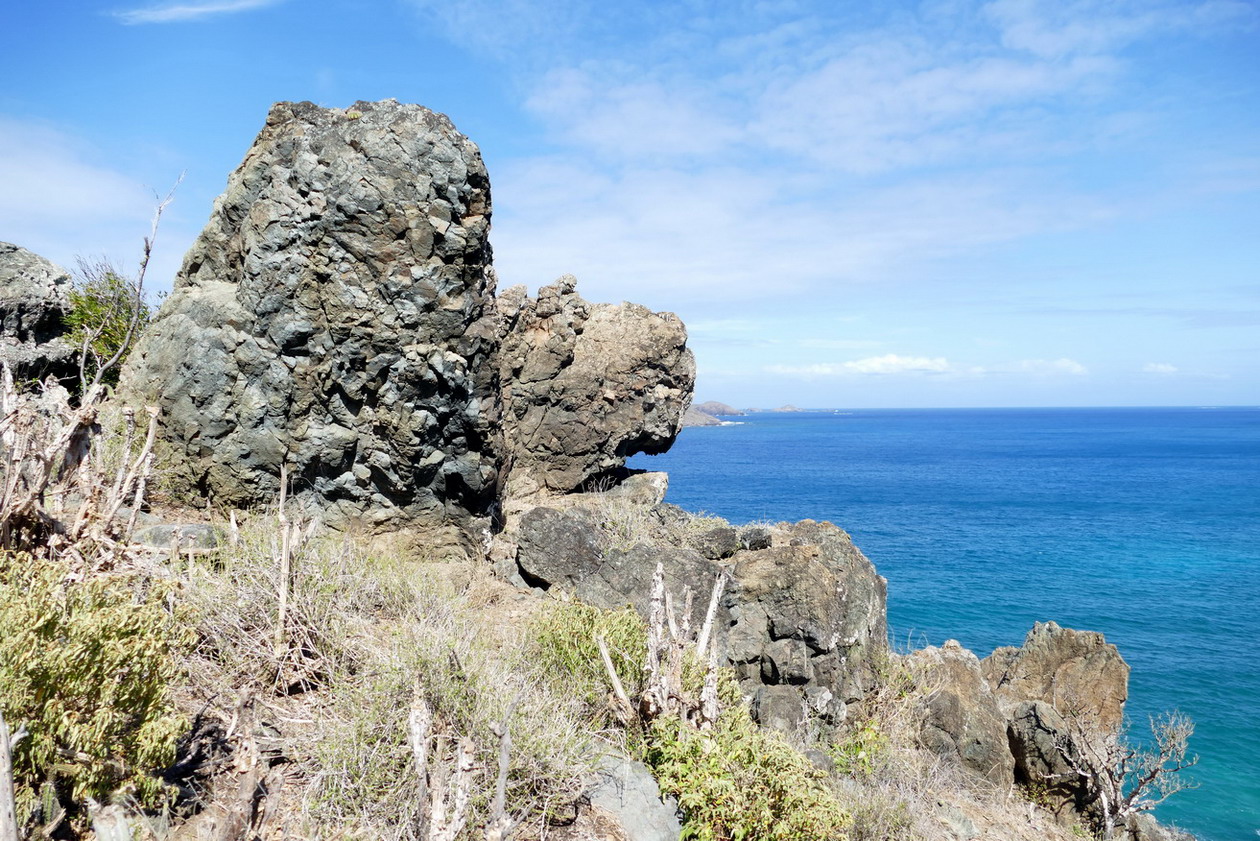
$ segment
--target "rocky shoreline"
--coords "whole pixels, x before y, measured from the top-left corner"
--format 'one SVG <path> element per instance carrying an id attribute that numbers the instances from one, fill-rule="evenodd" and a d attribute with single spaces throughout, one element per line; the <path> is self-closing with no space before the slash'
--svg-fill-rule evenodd
<path id="1" fill-rule="evenodd" d="M 529 296 L 524 286 L 497 291 L 490 244 L 491 186 L 477 147 L 439 113 L 386 100 L 333 110 L 308 103 L 277 103 L 184 262 L 171 293 L 125 365 L 117 401 L 156 408 L 168 499 L 187 508 L 258 509 L 285 493 L 307 521 L 340 533 L 408 534 L 453 558 L 483 566 L 530 598 L 569 599 L 610 611 L 628 604 L 649 620 L 655 570 L 661 569 L 667 598 L 690 629 L 713 622 L 717 663 L 731 670 L 758 724 L 800 740 L 806 752 L 853 730 L 896 670 L 914 670 L 917 745 L 979 785 L 1015 796 L 1002 820 L 1018 822 L 1026 809 L 1070 834 L 1071 827 L 1098 827 L 1114 816 L 1081 758 L 1093 742 L 1112 740 L 1121 725 L 1129 668 L 1102 635 L 1038 623 L 1020 648 L 1001 649 L 982 659 L 953 642 L 904 655 L 889 650 L 886 622 L 886 582 L 840 527 L 811 521 L 742 527 L 696 517 L 663 502 L 668 477 L 626 471 L 627 456 L 667 450 L 684 425 L 717 424 L 736 411 L 722 403 L 691 406 L 696 366 L 680 319 L 636 305 L 587 303 L 567 275 Z M 3 357 L 17 378 L 65 377 L 66 347 L 54 326 L 65 313 L 66 273 L 14 246 L 1 245 Z M 935 809 L 941 839 L 999 838 L 976 827 L 988 820 L 943 797 Z M 1135 813 L 1115 830 L 1136 841 L 1184 838 Z M 628 817 L 604 806 L 612 822 L 597 838 L 626 838 Z M 711 618 L 704 597 L 721 581 Z"/>

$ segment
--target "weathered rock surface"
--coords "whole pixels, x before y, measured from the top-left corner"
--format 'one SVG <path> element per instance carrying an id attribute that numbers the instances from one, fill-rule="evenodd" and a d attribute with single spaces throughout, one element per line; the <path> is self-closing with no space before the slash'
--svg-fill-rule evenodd
<path id="1" fill-rule="evenodd" d="M 226 504 L 250 505 L 276 497 L 282 467 L 286 466 L 295 495 L 316 504 L 327 522 L 433 520 L 484 511 L 493 497 L 496 477 L 494 335 L 480 321 L 492 308 L 493 280 L 487 236 L 491 206 L 487 176 L 478 149 L 443 117 L 420 106 L 362 102 L 345 111 L 298 102 L 274 105 L 265 126 L 214 207 L 210 221 L 187 255 L 172 292 L 135 351 L 124 372 L 124 390 L 162 408 L 162 431 L 186 484 Z"/>
<path id="2" fill-rule="evenodd" d="M 62 379 L 74 376 L 78 372 L 74 348 L 62 338 L 66 330 L 65 319 L 69 309 L 69 295 L 72 285 L 71 277 L 66 271 L 40 256 L 11 243 L 0 242 L 0 360 L 8 365 L 16 381 L 41 380 L 49 375 Z"/>
<path id="3" fill-rule="evenodd" d="M 768 549 L 738 551 L 733 557 L 732 583 L 724 600 L 730 619 L 726 655 L 743 678 L 773 686 L 783 684 L 820 687 L 832 694 L 830 698 L 815 694 L 807 700 L 815 710 L 831 717 L 843 714 L 843 704 L 858 699 L 875 684 L 874 661 L 886 651 L 886 583 L 845 532 L 831 524 L 807 520 L 793 524 L 781 524 L 772 530 Z"/>
<path id="4" fill-rule="evenodd" d="M 569 275 L 542 289 L 535 301 L 519 286 L 496 300 L 488 234 L 491 208 L 488 179 L 478 149 L 441 114 L 387 100 L 338 110 L 302 103 L 277 103 L 183 264 L 174 288 L 124 370 L 123 393 L 162 409 L 162 437 L 173 452 L 172 473 L 190 494 L 208 495 L 224 505 L 248 506 L 274 500 L 285 468 L 293 492 L 329 524 L 408 525 L 456 521 L 491 514 L 505 497 L 540 492 L 569 493 L 588 481 L 620 475 L 629 454 L 667 450 L 677 434 L 694 383 L 694 362 L 678 317 L 637 306 L 587 304 Z"/>
<path id="5" fill-rule="evenodd" d="M 926 747 L 943 756 L 951 757 L 965 767 L 999 786 L 1009 786 L 1013 782 L 1014 762 L 1008 743 L 1006 721 L 992 692 L 982 676 L 980 662 L 976 655 L 952 639 L 940 647 L 930 647 L 914 652 L 912 658 L 925 677 L 931 693 L 925 700 L 925 715 L 919 737 Z"/>
<path id="6" fill-rule="evenodd" d="M 997 649 L 981 663 L 982 672 L 1002 705 L 1009 709 L 1028 699 L 1047 702 L 1062 714 L 1075 714 L 1085 717 L 1091 725 L 1102 731 L 1112 732 L 1121 725 L 1130 669 L 1115 646 L 1107 643 L 1101 633 L 1065 629 L 1052 622 L 1035 624 L 1021 648 L 1005 647 Z"/>
<path id="7" fill-rule="evenodd" d="M 504 330 L 499 369 L 502 391 L 503 427 L 508 463 L 508 496 L 521 497 L 544 491 L 566 493 L 623 468 L 626 457 L 637 452 L 658 453 L 667 450 L 677 435 L 694 387 L 695 365 L 681 321 L 671 313 L 656 313 L 634 304 L 589 304 L 576 293 L 576 279 L 567 275 L 539 291 L 536 301 L 527 297 L 522 286 L 504 291 L 497 304 Z"/>
<path id="8" fill-rule="evenodd" d="M 689 515 L 670 505 L 657 505 L 628 516 L 641 519 L 642 535 L 625 546 L 607 512 L 577 505 L 563 510 L 539 506 L 525 513 L 519 522 L 517 562 L 522 579 L 535 587 L 564 589 L 583 601 L 607 609 L 631 604 L 646 617 L 653 573 L 660 562 L 674 603 L 681 612 L 689 589 L 692 594 L 691 628 L 701 626 L 713 582 L 722 573 L 731 577 L 719 606 L 715 636 L 719 652 L 735 667 L 761 722 L 788 730 L 813 715 L 834 723 L 844 718 L 846 706 L 874 686 L 876 661 L 886 652 L 886 583 L 843 531 L 830 524 L 810 521 L 776 526 L 758 535 L 760 549 L 742 549 L 738 531 L 726 526 L 696 528 Z"/>
<path id="9" fill-rule="evenodd" d="M 1087 787 L 1073 770 L 1068 758 L 1077 756 L 1077 750 L 1069 735 L 1067 723 L 1051 705 L 1043 701 L 1032 700 L 1019 703 L 1011 710 L 1008 728 L 1010 748 L 1014 758 L 1016 780 L 1038 792 L 1043 805 L 1057 817 L 1070 819 L 1086 813 L 1089 807 Z"/>

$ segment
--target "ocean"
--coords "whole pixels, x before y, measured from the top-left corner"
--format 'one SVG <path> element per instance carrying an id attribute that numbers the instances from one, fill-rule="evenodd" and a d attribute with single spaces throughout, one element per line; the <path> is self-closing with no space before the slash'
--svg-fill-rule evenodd
<path id="1" fill-rule="evenodd" d="M 1000 645 L 1019 645 L 1035 621 L 1053 620 L 1066 627 L 1102 631 L 1132 667 L 1128 710 L 1137 738 L 1147 731 L 1148 716 L 1176 708 L 1197 722 L 1191 746 L 1201 762 L 1188 772 L 1200 787 L 1171 797 L 1155 814 L 1207 841 L 1239 841 L 1260 834 L 1260 574 L 1260 408 L 1127 408 L 1119 409 L 846 410 L 791 413 L 763 412 L 730 419 L 739 425 L 685 429 L 669 454 L 633 458 L 630 466 L 670 473 L 669 503 L 736 521 L 830 520 L 847 530 L 889 583 L 890 641 L 901 650 L 956 639 L 982 657 Z"/>

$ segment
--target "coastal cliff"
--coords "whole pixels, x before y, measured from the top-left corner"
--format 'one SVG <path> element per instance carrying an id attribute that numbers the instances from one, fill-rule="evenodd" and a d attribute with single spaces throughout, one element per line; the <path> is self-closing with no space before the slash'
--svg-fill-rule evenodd
<path id="1" fill-rule="evenodd" d="M 168 838 L 388 837 L 459 838 L 705 838 L 1071 838 L 1073 831 L 1151 840 L 1173 837 L 1147 818 L 1117 813 L 1090 778 L 1082 755 L 1117 736 L 1127 692 L 1128 666 L 1101 636 L 1039 623 L 1021 646 L 979 658 L 954 642 L 901 656 L 887 645 L 886 581 L 841 527 L 816 521 L 738 526 L 664 503 L 667 476 L 625 470 L 629 455 L 666 451 L 679 433 L 694 390 L 695 363 L 679 318 L 634 304 L 587 303 L 568 274 L 530 296 L 524 286 L 498 291 L 489 242 L 491 186 L 477 147 L 440 114 L 387 100 L 334 110 L 305 103 L 277 103 L 183 263 L 172 292 L 126 363 L 115 407 L 155 406 L 152 439 L 163 466 L 162 496 L 105 505 L 98 531 L 75 531 L 94 503 L 90 492 L 35 517 L 45 530 L 19 548 L 53 569 L 50 580 L 78 582 L 106 572 L 143 594 L 129 602 L 190 617 L 196 632 L 153 648 L 158 658 L 183 657 L 155 693 L 170 705 L 166 750 L 134 777 L 154 780 L 146 814 L 173 808 Z M 21 814 L 32 830 L 58 825 L 69 808 L 73 833 L 103 835 L 100 803 L 38 787 L 35 760 L 22 753 Z M 13 341 L 48 345 L 15 320 Z"/>

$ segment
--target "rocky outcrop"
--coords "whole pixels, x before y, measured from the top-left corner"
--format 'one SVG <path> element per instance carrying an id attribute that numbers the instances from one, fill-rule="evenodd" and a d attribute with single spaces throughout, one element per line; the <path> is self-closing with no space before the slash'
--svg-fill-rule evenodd
<path id="1" fill-rule="evenodd" d="M 495 381 L 488 362 L 494 344 L 476 329 L 493 302 L 487 237 L 490 208 L 489 186 L 479 152 L 446 118 L 422 108 L 386 103 L 360 103 L 344 113 L 303 103 L 275 105 L 263 131 L 217 203 L 210 222 L 186 258 L 174 291 L 128 366 L 132 388 L 160 402 L 165 431 L 195 484 L 230 504 L 253 504 L 276 492 L 281 466 L 289 466 L 297 492 L 316 502 L 329 521 L 433 519 L 484 510 L 494 486 L 493 410 Z"/>
<path id="2" fill-rule="evenodd" d="M 609 609 L 631 604 L 646 617 L 653 573 L 659 561 L 674 604 L 681 609 L 692 591 L 691 627 L 700 628 L 713 582 L 720 574 L 729 576 L 718 614 L 716 641 L 725 660 L 734 666 L 761 723 L 790 730 L 813 715 L 834 724 L 845 716 L 847 702 L 858 700 L 874 686 L 876 665 L 886 652 L 886 583 L 843 531 L 828 523 L 808 521 L 740 532 L 728 526 L 699 527 L 695 519 L 670 505 L 636 508 L 621 500 L 614 509 L 576 505 L 563 510 L 538 506 L 521 516 L 516 559 L 521 577 L 535 588 L 565 590 L 588 603 Z M 627 540 L 621 532 L 627 519 L 637 524 L 638 533 Z"/>
<path id="3" fill-rule="evenodd" d="M 600 306 L 582 301 L 570 276 L 542 289 L 535 301 L 520 286 L 495 301 L 488 235 L 491 208 L 488 180 L 478 149 L 441 114 L 387 100 L 343 110 L 280 102 L 215 206 L 210 221 L 186 257 L 174 288 L 124 370 L 123 393 L 162 409 L 162 436 L 172 453 L 172 471 L 188 493 L 208 496 L 225 505 L 250 506 L 275 499 L 285 470 L 293 493 L 329 524 L 399 525 L 456 521 L 489 514 L 503 495 L 568 491 L 618 471 L 631 453 L 665 451 L 674 439 L 694 382 L 694 364 L 678 317 L 629 304 Z"/>
<path id="4" fill-rule="evenodd" d="M 50 375 L 62 380 L 78 374 L 74 348 L 62 338 L 66 331 L 65 319 L 69 311 L 72 280 L 67 272 L 44 258 L 14 244 L 0 242 L 0 362 L 7 364 L 16 382 L 41 380 Z"/>
<path id="5" fill-rule="evenodd" d="M 1024 701 L 1014 706 L 1009 713 L 1008 732 L 1011 752 L 1014 758 L 1016 780 L 1030 790 L 1037 792 L 1039 802 L 1059 819 L 1070 822 L 1086 812 L 1090 805 L 1088 790 L 1073 769 L 1069 757 L 1077 757 L 1077 750 L 1068 733 L 1068 725 L 1052 705 L 1042 701 Z"/>
<path id="6" fill-rule="evenodd" d="M 1114 645 L 1108 644 L 1101 633 L 1064 629 L 1053 622 L 1037 623 L 1028 634 L 1022 647 L 1001 647 L 983 660 L 981 666 L 985 677 L 1003 706 L 1009 709 L 1025 700 L 1045 701 L 1063 714 L 1076 714 L 1088 718 L 1092 725 L 1103 731 L 1113 731 L 1121 725 L 1130 669 Z"/>
<path id="7" fill-rule="evenodd" d="M 671 313 L 656 313 L 634 304 L 590 304 L 577 295 L 575 278 L 565 276 L 540 290 L 536 300 L 528 299 L 522 286 L 502 293 L 497 306 L 504 330 L 499 367 L 508 471 L 508 496 L 519 497 L 545 492 L 568 493 L 619 470 L 633 452 L 658 453 L 667 450 L 681 429 L 681 418 L 694 388 L 695 366 L 681 321 Z"/>
<path id="8" fill-rule="evenodd" d="M 442 116 L 420 107 L 387 101 L 338 110 L 299 102 L 274 105 L 263 130 L 214 207 L 210 221 L 185 258 L 172 293 L 133 354 L 124 374 L 124 389 L 162 409 L 163 432 L 185 482 L 222 503 L 249 506 L 276 496 L 282 468 L 287 468 L 295 495 L 315 505 L 328 523 L 457 519 L 486 509 L 495 487 L 493 338 L 479 328 L 494 302 L 488 234 L 490 207 L 489 183 L 478 149 Z"/>
<path id="9" fill-rule="evenodd" d="M 940 755 L 948 757 L 998 786 L 1010 786 L 1013 782 L 1014 761 L 1008 744 L 1006 721 L 991 690 L 982 675 L 980 662 L 976 655 L 952 639 L 940 647 L 929 647 L 913 653 L 912 660 L 920 671 L 930 692 L 924 700 L 924 714 L 920 734 L 924 746 Z"/>

